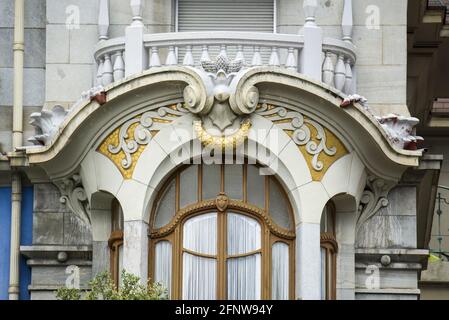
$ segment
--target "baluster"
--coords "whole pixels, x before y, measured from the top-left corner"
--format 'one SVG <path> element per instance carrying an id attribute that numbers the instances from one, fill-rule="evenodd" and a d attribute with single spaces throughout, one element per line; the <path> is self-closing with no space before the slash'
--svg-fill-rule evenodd
<path id="1" fill-rule="evenodd" d="M 186 47 L 186 53 L 183 60 L 183 65 L 186 66 L 194 66 L 194 59 L 192 53 L 192 47 L 193 46 L 189 45 L 187 46 Z"/>
<path id="2" fill-rule="evenodd" d="M 261 66 L 262 64 L 262 59 L 260 53 L 260 48 L 259 46 L 255 46 L 254 48 L 254 52 L 251 65 L 254 66 Z"/>
<path id="3" fill-rule="evenodd" d="M 177 59 L 175 51 L 175 47 L 170 45 L 169 50 L 166 60 L 165 64 L 168 65 L 177 65 Z"/>
<path id="4" fill-rule="evenodd" d="M 113 70 L 112 63 L 110 58 L 110 54 L 105 54 L 105 58 L 103 67 L 102 84 L 105 86 L 113 82 Z"/>
<path id="5" fill-rule="evenodd" d="M 110 37 L 108 37 L 109 25 L 109 0 L 100 0 L 99 6 L 98 25 L 99 40 L 106 40 Z"/>
<path id="6" fill-rule="evenodd" d="M 202 54 L 200 60 L 201 61 L 210 61 L 210 58 L 208 50 L 208 46 L 206 45 L 204 45 L 202 49 Z"/>
<path id="7" fill-rule="evenodd" d="M 334 86 L 334 65 L 332 59 L 332 53 L 328 51 L 328 52 L 325 53 L 325 57 L 323 65 L 323 72 L 322 81 L 326 84 L 332 86 Z"/>
<path id="8" fill-rule="evenodd" d="M 102 58 L 99 59 L 97 74 L 96 77 L 96 84 L 99 86 L 103 85 L 102 84 L 103 66 L 104 64 L 104 59 Z"/>
<path id="9" fill-rule="evenodd" d="M 116 55 L 116 57 L 113 68 L 114 81 L 117 81 L 122 79 L 125 75 L 125 67 L 123 58 L 122 53 L 122 51 L 118 51 Z"/>
<path id="10" fill-rule="evenodd" d="M 149 65 L 150 69 L 152 67 L 160 67 L 161 65 L 161 63 L 159 55 L 159 48 L 157 47 L 151 47 L 151 52 Z"/>
<path id="11" fill-rule="evenodd" d="M 346 79 L 346 70 L 343 55 L 339 54 L 338 57 L 335 69 L 334 84 L 336 89 L 340 91 L 342 91 L 344 87 Z"/>
<path id="12" fill-rule="evenodd" d="M 241 60 L 243 61 L 243 65 L 247 64 L 246 63 L 243 51 L 243 45 L 238 45 L 237 48 L 237 53 L 235 59 L 236 60 Z"/>
<path id="13" fill-rule="evenodd" d="M 342 20 L 342 39 L 347 42 L 352 43 L 353 23 L 353 11 L 352 0 L 345 0 L 344 2 L 344 6 Z"/>
<path id="14" fill-rule="evenodd" d="M 350 59 L 347 59 L 345 65 L 346 73 L 345 71 L 346 77 L 344 88 L 344 92 L 347 94 L 352 94 L 352 85 L 353 77 L 351 63 Z"/>
<path id="15" fill-rule="evenodd" d="M 298 69 L 298 67 L 296 59 L 294 52 L 294 48 L 290 47 L 289 49 L 288 47 L 288 53 L 285 65 L 286 68 L 288 69 L 297 71 Z"/>
<path id="16" fill-rule="evenodd" d="M 142 16 L 144 4 L 144 1 L 142 0 L 130 0 L 130 5 L 133 17 L 132 18 L 133 22 L 131 23 L 134 25 L 142 25 Z"/>
<path id="17" fill-rule="evenodd" d="M 272 50 L 269 61 L 269 65 L 274 66 L 280 66 L 280 62 L 278 48 L 276 47 L 272 47 Z"/>
<path id="18" fill-rule="evenodd" d="M 220 49 L 219 55 L 223 56 L 227 58 L 227 50 L 226 45 L 222 45 L 221 44 Z"/>

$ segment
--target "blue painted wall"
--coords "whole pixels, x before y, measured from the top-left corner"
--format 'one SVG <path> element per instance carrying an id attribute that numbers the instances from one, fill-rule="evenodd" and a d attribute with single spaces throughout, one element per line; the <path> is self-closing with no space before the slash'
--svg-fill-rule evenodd
<path id="1" fill-rule="evenodd" d="M 4 300 L 8 299 L 9 269 L 10 241 L 11 207 L 11 187 L 0 187 L 0 300 Z M 21 235 L 21 245 L 32 245 L 32 240 L 33 205 L 33 187 L 24 187 L 22 197 Z M 20 266 L 20 299 L 26 300 L 29 299 L 28 285 L 31 283 L 31 269 L 27 266 L 25 257 L 21 257 Z"/>
<path id="2" fill-rule="evenodd" d="M 32 237 L 33 215 L 33 187 L 24 187 L 22 191 L 23 192 L 22 197 L 21 236 L 21 245 L 32 245 Z M 20 265 L 20 300 L 29 300 L 30 298 L 28 286 L 31 282 L 31 269 L 26 263 L 26 258 L 23 256 L 21 256 Z"/>
<path id="3" fill-rule="evenodd" d="M 10 235 L 11 213 L 11 187 L 0 187 L 0 300 L 8 300 L 9 269 L 10 243 Z"/>

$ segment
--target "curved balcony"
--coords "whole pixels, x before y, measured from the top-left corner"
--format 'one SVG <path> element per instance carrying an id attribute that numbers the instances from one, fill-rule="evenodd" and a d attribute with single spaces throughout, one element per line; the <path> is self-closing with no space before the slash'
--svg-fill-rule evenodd
<path id="1" fill-rule="evenodd" d="M 95 51 L 95 59 L 98 64 L 96 85 L 108 85 L 125 77 L 153 68 L 170 65 L 182 65 L 200 68 L 201 60 L 213 60 L 217 54 L 224 54 L 230 59 L 242 59 L 246 67 L 259 66 L 276 66 L 289 69 L 310 76 L 347 94 L 351 94 L 355 92 L 353 77 L 353 70 L 356 60 L 355 46 L 349 41 L 329 38 L 317 39 L 306 35 L 267 33 L 245 32 L 184 32 L 174 33 L 143 34 L 140 39 L 142 44 L 126 40 L 129 36 L 99 41 Z M 127 65 L 142 61 L 139 67 Z"/>

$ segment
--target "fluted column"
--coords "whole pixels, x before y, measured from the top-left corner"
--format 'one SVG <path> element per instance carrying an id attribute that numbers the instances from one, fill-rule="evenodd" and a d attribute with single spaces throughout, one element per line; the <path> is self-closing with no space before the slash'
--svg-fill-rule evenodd
<path id="1" fill-rule="evenodd" d="M 320 82 L 322 78 L 322 29 L 316 24 L 315 17 L 318 4 L 318 0 L 304 0 L 303 8 L 305 15 L 305 24 L 303 29 L 304 37 L 304 47 L 300 56 L 300 71 L 304 74 Z"/>
<path id="2" fill-rule="evenodd" d="M 130 4 L 133 16 L 131 25 L 126 28 L 125 35 L 125 76 L 128 76 L 140 73 L 146 69 L 148 64 L 148 56 L 147 51 L 144 46 L 143 38 L 144 34 L 144 25 L 142 21 L 142 16 L 144 4 L 144 0 L 130 0 Z"/>

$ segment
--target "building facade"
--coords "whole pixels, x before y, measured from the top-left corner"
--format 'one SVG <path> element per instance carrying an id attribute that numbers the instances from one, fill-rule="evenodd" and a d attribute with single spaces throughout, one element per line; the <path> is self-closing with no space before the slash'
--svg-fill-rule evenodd
<path id="1" fill-rule="evenodd" d="M 172 299 L 418 299 L 421 270 L 426 268 L 436 192 L 443 157 L 424 152 L 416 127 L 420 121 L 409 108 L 408 31 L 410 1 L 358 0 L 170 0 L 1 0 L 0 85 L 0 229 L 0 299 L 53 299 L 56 288 L 69 284 L 87 289 L 90 278 L 107 269 L 119 284 L 121 269 L 165 285 Z"/>

